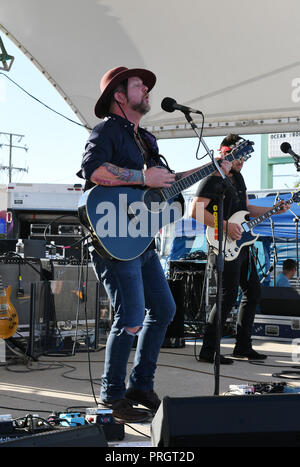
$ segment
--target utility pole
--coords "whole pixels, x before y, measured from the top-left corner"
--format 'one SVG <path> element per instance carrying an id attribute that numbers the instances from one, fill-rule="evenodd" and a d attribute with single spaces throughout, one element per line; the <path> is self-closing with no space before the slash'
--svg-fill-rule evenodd
<path id="1" fill-rule="evenodd" d="M 0 143 L 0 147 L 5 146 L 9 147 L 9 162 L 8 166 L 6 166 L 0 165 L 0 170 L 8 170 L 9 179 L 9 183 L 13 182 L 12 181 L 12 171 L 15 170 L 19 171 L 28 172 L 28 169 L 24 168 L 16 167 L 13 166 L 12 159 L 12 149 L 15 148 L 19 148 L 25 150 L 26 152 L 28 151 L 28 147 L 24 146 L 15 145 L 14 142 L 17 138 L 17 143 L 21 142 L 21 141 L 24 136 L 25 135 L 14 134 L 10 133 L 0 132 L 0 137 L 3 135 L 7 137 L 9 142 L 8 144 L 2 143 Z"/>

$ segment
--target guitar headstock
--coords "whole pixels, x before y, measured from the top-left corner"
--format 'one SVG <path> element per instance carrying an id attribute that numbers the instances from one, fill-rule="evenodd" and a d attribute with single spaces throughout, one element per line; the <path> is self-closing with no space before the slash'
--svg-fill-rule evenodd
<path id="1" fill-rule="evenodd" d="M 251 154 L 248 154 L 241 157 L 244 159 L 244 163 L 245 162 L 249 159 L 251 158 Z"/>
<path id="2" fill-rule="evenodd" d="M 235 146 L 232 150 L 226 157 L 230 161 L 236 160 L 239 159 L 244 158 L 245 161 L 249 159 L 251 157 L 251 153 L 255 151 L 253 147 L 254 143 L 248 140 L 244 140 Z"/>

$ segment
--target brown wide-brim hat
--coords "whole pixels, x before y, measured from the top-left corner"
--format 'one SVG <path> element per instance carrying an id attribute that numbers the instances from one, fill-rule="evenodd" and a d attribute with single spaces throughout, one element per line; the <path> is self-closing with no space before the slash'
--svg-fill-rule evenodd
<path id="1" fill-rule="evenodd" d="M 155 74 L 148 70 L 139 68 L 129 69 L 125 67 L 117 67 L 108 71 L 102 78 L 100 84 L 100 89 L 101 93 L 102 93 L 95 106 L 95 113 L 97 117 L 102 118 L 107 116 L 109 110 L 109 106 L 111 94 L 121 82 L 131 77 L 139 77 L 147 87 L 149 92 L 154 86 L 156 82 L 156 78 Z"/>

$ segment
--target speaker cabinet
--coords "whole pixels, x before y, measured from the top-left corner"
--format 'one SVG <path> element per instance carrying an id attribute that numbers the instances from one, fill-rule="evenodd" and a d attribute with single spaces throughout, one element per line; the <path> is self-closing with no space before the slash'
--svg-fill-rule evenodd
<path id="1" fill-rule="evenodd" d="M 291 287 L 262 287 L 260 305 L 260 310 L 263 315 L 293 316 L 300 316 L 300 296 L 297 291 Z"/>
<path id="2" fill-rule="evenodd" d="M 81 269 L 80 264 L 68 264 L 62 261 L 52 263 L 53 277 L 52 288 L 54 293 L 56 321 L 74 321 L 76 318 L 76 314 L 78 306 L 78 299 L 82 309 L 80 315 L 80 319 L 85 319 L 86 315 L 88 320 L 99 319 L 101 327 L 106 328 L 110 327 L 111 317 L 111 306 L 108 296 L 102 283 L 98 282 L 92 263 L 84 264 Z"/>
<path id="3" fill-rule="evenodd" d="M 300 446 L 300 423 L 298 414 L 300 410 L 300 394 L 267 394 L 266 395 L 210 396 L 186 398 L 175 398 L 165 397 L 162 402 L 152 422 L 151 431 L 152 445 L 160 447 L 180 446 L 203 447 L 267 446 Z"/>
<path id="4" fill-rule="evenodd" d="M 52 276 L 51 287 L 53 307 L 55 318 L 55 326 L 53 338 L 53 347 L 66 349 L 68 347 L 73 346 L 74 340 L 81 343 L 88 342 L 96 349 L 100 343 L 106 342 L 107 332 L 110 329 L 112 316 L 112 309 L 110 301 L 103 285 L 98 281 L 91 263 L 81 265 L 78 263 L 73 264 L 63 261 L 52 261 Z"/>
<path id="5" fill-rule="evenodd" d="M 27 436 L 20 437 L 16 439 L 0 443 L 0 448 L 3 447 L 107 447 L 108 445 L 102 428 L 97 424 L 93 424 L 91 425 L 85 425 L 77 427 L 59 429 L 43 433 Z"/>

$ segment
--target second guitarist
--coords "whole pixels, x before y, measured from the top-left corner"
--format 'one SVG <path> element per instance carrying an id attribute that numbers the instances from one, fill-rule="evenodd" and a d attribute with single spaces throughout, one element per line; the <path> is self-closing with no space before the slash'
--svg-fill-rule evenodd
<path id="1" fill-rule="evenodd" d="M 266 356 L 255 351 L 252 347 L 251 337 L 256 308 L 260 300 L 260 284 L 254 261 L 249 251 L 249 246 L 245 246 L 234 261 L 224 261 L 222 296 L 221 323 L 223 329 L 227 318 L 237 299 L 240 286 L 243 294 L 238 314 L 236 344 L 233 353 L 234 357 L 247 358 L 251 360 L 264 360 Z M 228 177 L 230 182 L 224 198 L 224 232 L 235 241 L 241 238 L 241 225 L 226 222 L 234 213 L 242 210 L 249 211 L 251 217 L 261 216 L 271 208 L 251 205 L 248 199 L 245 182 L 240 172 L 243 166 L 243 161 L 234 161 Z M 214 227 L 213 205 L 217 203 L 218 199 L 216 195 L 219 191 L 222 180 L 217 172 L 202 181 L 199 186 L 192 207 L 192 217 L 196 218 L 196 214 L 201 211 L 196 206 L 201 202 L 204 210 L 204 225 Z M 204 335 L 203 343 L 200 353 L 200 360 L 205 362 L 214 363 L 216 344 L 216 305 L 213 306 Z M 229 134 L 221 143 L 220 153 L 225 156 L 241 139 L 239 135 Z M 212 250 L 207 258 L 216 273 L 216 255 Z M 229 364 L 234 361 L 221 355 L 220 364 Z M 284 212 L 289 208 L 288 204 L 284 203 L 280 212 Z"/>

